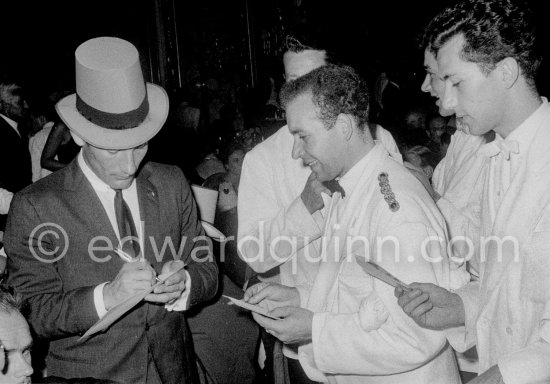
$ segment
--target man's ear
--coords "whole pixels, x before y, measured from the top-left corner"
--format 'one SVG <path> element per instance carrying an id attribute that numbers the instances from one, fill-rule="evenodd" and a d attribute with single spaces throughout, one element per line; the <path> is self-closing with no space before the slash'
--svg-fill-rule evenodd
<path id="1" fill-rule="evenodd" d="M 511 88 L 516 82 L 520 75 L 520 68 L 518 63 L 516 59 L 508 57 L 499 62 L 497 65 L 499 69 L 501 78 L 506 89 Z"/>
<path id="2" fill-rule="evenodd" d="M 354 121 L 350 115 L 342 113 L 340 113 L 337 118 L 333 128 L 338 129 L 341 134 L 342 134 L 346 141 L 350 140 L 352 136 L 354 127 Z"/>
<path id="3" fill-rule="evenodd" d="M 428 178 L 431 178 L 433 175 L 434 170 L 432 166 L 431 165 L 427 165 L 427 166 L 422 167 L 423 171 Z"/>
<path id="4" fill-rule="evenodd" d="M 81 147 L 84 146 L 85 142 L 84 141 L 81 137 L 77 135 L 71 130 L 70 129 L 70 133 L 75 143 Z"/>

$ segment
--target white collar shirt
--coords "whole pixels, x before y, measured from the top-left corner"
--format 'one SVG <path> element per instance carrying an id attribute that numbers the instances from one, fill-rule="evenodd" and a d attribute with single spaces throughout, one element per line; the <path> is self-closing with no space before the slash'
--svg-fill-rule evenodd
<path id="1" fill-rule="evenodd" d="M 547 100 L 543 97 L 543 102 L 539 108 L 519 126 L 510 133 L 507 138 L 503 138 L 497 134 L 494 141 L 485 145 L 480 148 L 479 154 L 489 157 L 489 165 L 486 171 L 487 173 L 483 195 L 484 195 L 481 217 L 482 217 L 482 230 L 484 235 L 489 235 L 492 229 L 499 208 L 505 195 L 509 188 L 511 183 L 517 172 L 522 161 L 524 161 L 529 147 L 537 131 L 538 125 L 532 123 L 538 121 L 538 115 L 542 109 L 543 105 L 547 104 Z"/>

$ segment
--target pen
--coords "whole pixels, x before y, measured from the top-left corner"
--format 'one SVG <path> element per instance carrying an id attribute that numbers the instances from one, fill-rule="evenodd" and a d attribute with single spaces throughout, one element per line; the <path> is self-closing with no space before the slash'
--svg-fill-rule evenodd
<path id="1" fill-rule="evenodd" d="M 122 260 L 126 262 L 130 262 L 130 263 L 142 260 L 142 258 L 134 257 L 133 257 L 121 249 L 119 248 L 115 248 L 117 249 L 113 249 L 114 251 Z M 158 282 L 163 282 L 162 280 L 157 277 L 159 276 L 155 276 L 155 280 Z"/>

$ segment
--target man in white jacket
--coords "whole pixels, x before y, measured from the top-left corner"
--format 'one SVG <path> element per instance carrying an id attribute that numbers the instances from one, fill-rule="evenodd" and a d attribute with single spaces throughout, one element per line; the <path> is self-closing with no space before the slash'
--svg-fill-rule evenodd
<path id="1" fill-rule="evenodd" d="M 476 343 L 479 357 L 479 374 L 474 383 L 529 383 L 550 382 L 550 266 L 548 255 L 550 244 L 550 177 L 547 170 L 550 157 L 550 107 L 545 99 L 540 97 L 535 85 L 535 78 L 540 62 L 532 14 L 522 2 L 510 0 L 468 0 L 450 7 L 433 19 L 427 29 L 427 45 L 437 58 L 437 76 L 445 82 L 441 103 L 442 107 L 453 111 L 457 117 L 457 125 L 471 134 L 481 135 L 493 130 L 496 134 L 495 140 L 480 149 L 489 162 L 484 169 L 481 204 L 478 262 L 481 278 L 452 293 L 430 284 L 414 284 L 415 290 L 406 293 L 398 288 L 395 293 L 403 310 L 422 326 L 434 329 L 448 329 L 448 339 L 457 350 L 464 350 Z"/>
<path id="2" fill-rule="evenodd" d="M 419 280 L 450 287 L 450 269 L 446 252 L 446 234 L 444 220 L 427 191 L 401 164 L 390 157 L 386 149 L 374 140 L 368 122 L 369 99 L 366 84 L 351 68 L 329 65 L 319 68 L 283 87 L 282 98 L 286 112 L 289 132 L 294 136 L 293 157 L 304 162 L 320 182 L 338 179 L 341 189 L 330 197 L 324 195 L 315 201 L 317 210 L 324 218 L 319 270 L 312 285 L 292 287 L 267 282 L 250 288 L 244 296 L 249 302 L 267 307 L 277 306 L 270 314 L 282 318 L 276 321 L 254 313 L 255 320 L 283 342 L 299 346 L 299 360 L 309 378 L 314 381 L 342 383 L 460 383 L 455 360 L 444 333 L 423 329 L 404 314 L 394 298 L 392 287 L 368 275 L 359 264 L 366 260 L 371 260 L 405 282 Z"/>

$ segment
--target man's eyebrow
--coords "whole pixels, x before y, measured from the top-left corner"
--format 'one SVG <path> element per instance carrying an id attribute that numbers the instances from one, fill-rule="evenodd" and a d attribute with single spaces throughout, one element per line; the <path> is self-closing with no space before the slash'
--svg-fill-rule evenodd
<path id="1" fill-rule="evenodd" d="M 21 349 L 22 351 L 26 351 L 33 348 L 34 343 L 32 340 L 29 344 L 22 348 Z M 2 345 L 2 349 L 4 349 L 4 351 L 8 353 L 13 352 L 19 350 L 18 348 L 14 349 L 9 349 Z"/>
<path id="2" fill-rule="evenodd" d="M 457 75 L 456 73 L 452 73 L 450 74 L 445 75 L 441 78 L 444 80 L 446 80 Z"/>

